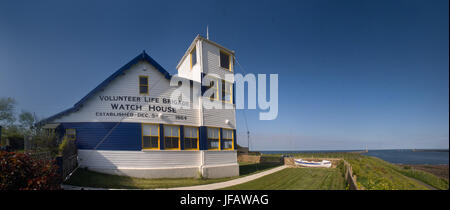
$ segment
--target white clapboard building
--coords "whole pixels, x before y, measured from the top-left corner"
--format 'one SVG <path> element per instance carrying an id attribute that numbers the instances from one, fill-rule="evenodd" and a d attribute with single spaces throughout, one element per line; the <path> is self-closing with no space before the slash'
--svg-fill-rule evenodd
<path id="1" fill-rule="evenodd" d="M 177 65 L 178 75 L 171 75 L 144 51 L 105 80 L 72 107 L 43 121 L 44 127 L 54 129 L 67 138 L 74 139 L 77 144 L 81 167 L 104 173 L 150 178 L 197 177 L 201 175 L 208 178 L 228 177 L 239 175 L 239 170 L 236 154 L 236 129 L 234 93 L 234 52 L 210 40 L 198 35 L 193 41 Z M 182 84 L 187 84 L 189 96 L 183 95 L 176 100 L 170 99 L 174 92 Z M 210 105 L 227 105 L 222 108 L 207 107 L 205 101 Z M 171 85 L 171 81 L 181 81 L 184 83 L 176 82 Z M 212 94 L 204 96 L 209 90 Z"/>

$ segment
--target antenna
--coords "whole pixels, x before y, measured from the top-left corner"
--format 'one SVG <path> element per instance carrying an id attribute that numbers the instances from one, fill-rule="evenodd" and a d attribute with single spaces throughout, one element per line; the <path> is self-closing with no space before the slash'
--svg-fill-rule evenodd
<path id="1" fill-rule="evenodd" d="M 206 37 L 209 41 L 209 35 L 208 26 L 207 24 L 206 33 Z"/>

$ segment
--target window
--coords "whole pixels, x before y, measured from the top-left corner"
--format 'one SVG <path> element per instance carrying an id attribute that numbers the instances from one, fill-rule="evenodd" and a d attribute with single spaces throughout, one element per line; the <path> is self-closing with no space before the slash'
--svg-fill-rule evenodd
<path id="1" fill-rule="evenodd" d="M 148 94 L 149 91 L 148 86 L 148 76 L 139 76 L 139 93 L 142 94 Z"/>
<path id="2" fill-rule="evenodd" d="M 174 149 L 180 149 L 180 145 L 179 143 L 180 137 L 179 126 L 173 126 L 165 125 L 164 128 L 164 149 L 169 149 L 167 150 Z"/>
<path id="3" fill-rule="evenodd" d="M 209 78 L 208 80 L 210 81 L 208 88 L 209 89 L 215 89 L 214 93 L 210 96 L 210 99 L 213 100 L 219 100 L 219 87 L 218 80 L 210 77 Z"/>
<path id="4" fill-rule="evenodd" d="M 226 69 L 230 71 L 231 71 L 231 63 L 230 56 L 231 58 L 230 54 L 227 53 L 223 51 L 220 51 L 220 65 L 221 67 Z"/>
<path id="5" fill-rule="evenodd" d="M 198 150 L 199 148 L 199 147 L 198 128 L 185 126 L 184 129 L 184 148 L 187 150 Z"/>
<path id="6" fill-rule="evenodd" d="M 222 129 L 223 133 L 222 134 L 222 141 L 223 147 L 224 149 L 233 150 L 234 148 L 233 142 L 234 138 L 233 130 L 229 129 Z"/>
<path id="7" fill-rule="evenodd" d="M 222 81 L 222 101 L 230 103 L 232 103 L 233 85 L 232 83 L 226 82 L 223 79 Z"/>
<path id="8" fill-rule="evenodd" d="M 196 48 L 194 47 L 190 54 L 191 55 L 190 58 L 190 64 L 191 64 L 190 66 L 191 70 L 193 66 L 197 63 Z"/>
<path id="9" fill-rule="evenodd" d="M 220 150 L 220 129 L 218 128 L 209 128 L 207 129 L 208 145 L 208 149 L 215 150 Z"/>
<path id="10" fill-rule="evenodd" d="M 66 129 L 66 131 L 65 136 L 70 140 L 76 140 L 76 130 L 74 129 Z"/>
<path id="11" fill-rule="evenodd" d="M 160 148 L 159 133 L 159 125 L 155 124 L 142 124 L 142 145 L 143 149 L 158 149 Z"/>

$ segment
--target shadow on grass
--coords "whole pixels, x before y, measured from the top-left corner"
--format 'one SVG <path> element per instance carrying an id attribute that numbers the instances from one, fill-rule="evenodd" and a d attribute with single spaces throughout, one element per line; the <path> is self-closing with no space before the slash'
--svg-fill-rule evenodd
<path id="1" fill-rule="evenodd" d="M 283 164 L 277 163 L 241 163 L 239 167 L 239 172 L 240 176 L 244 176 L 259 172 L 272 168 L 282 165 Z"/>

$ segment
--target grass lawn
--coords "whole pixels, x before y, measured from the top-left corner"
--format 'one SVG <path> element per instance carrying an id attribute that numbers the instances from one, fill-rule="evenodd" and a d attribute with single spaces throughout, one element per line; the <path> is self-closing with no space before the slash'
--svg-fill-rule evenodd
<path id="1" fill-rule="evenodd" d="M 99 173 L 80 168 L 64 183 L 70 185 L 88 187 L 108 188 L 125 189 L 143 189 L 166 188 L 189 186 L 208 184 L 226 181 L 245 176 L 263 171 L 281 165 L 279 164 L 269 164 L 271 163 L 264 164 L 240 163 L 240 176 L 224 178 L 211 179 L 189 178 L 156 179 L 135 178 L 133 177 L 121 176 Z"/>
<path id="2" fill-rule="evenodd" d="M 223 189 L 228 190 L 345 190 L 345 181 L 342 172 L 337 168 L 287 168 L 283 170 L 243 184 L 233 186 Z"/>
<path id="3" fill-rule="evenodd" d="M 448 189 L 449 185 L 447 180 L 438 177 L 430 173 L 424 171 L 416 170 L 412 168 L 403 167 L 389 163 L 378 158 L 354 153 L 296 153 L 294 154 L 290 154 L 296 157 L 339 158 L 343 158 L 349 162 L 352 165 L 353 171 L 357 178 L 358 185 L 370 190 L 427 190 L 428 188 L 414 180 L 414 178 L 433 187 L 439 189 Z"/>

